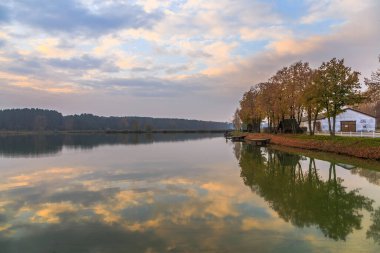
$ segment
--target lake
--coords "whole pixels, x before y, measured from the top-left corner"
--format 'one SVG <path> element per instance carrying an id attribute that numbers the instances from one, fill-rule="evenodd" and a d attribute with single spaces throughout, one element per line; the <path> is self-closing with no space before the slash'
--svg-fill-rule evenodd
<path id="1" fill-rule="evenodd" d="M 380 163 L 354 159 L 323 153 L 303 152 L 276 147 L 255 147 L 247 144 L 227 142 L 220 134 L 93 135 L 87 134 L 56 135 L 28 135 L 0 136 L 0 252 L 56 253 L 67 252 L 243 252 L 380 252 Z"/>

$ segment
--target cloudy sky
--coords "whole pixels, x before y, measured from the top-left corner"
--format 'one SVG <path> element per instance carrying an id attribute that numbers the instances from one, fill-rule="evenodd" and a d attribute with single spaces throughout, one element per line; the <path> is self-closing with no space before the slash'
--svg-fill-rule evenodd
<path id="1" fill-rule="evenodd" d="M 363 78 L 379 67 L 377 57 L 380 53 L 380 0 L 175 0 L 8 0 L 0 2 L 0 108 L 33 107 L 54 109 L 66 114 L 87 112 L 102 115 L 128 115 L 189 118 L 224 121 L 229 120 L 243 92 L 256 83 L 267 80 L 277 69 L 299 60 L 308 61 L 314 68 L 333 57 L 345 58 L 347 64 L 362 73 Z"/>

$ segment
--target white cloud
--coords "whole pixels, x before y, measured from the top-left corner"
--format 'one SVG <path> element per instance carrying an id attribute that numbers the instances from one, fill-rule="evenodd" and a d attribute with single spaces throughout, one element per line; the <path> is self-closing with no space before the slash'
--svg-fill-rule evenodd
<path id="1" fill-rule="evenodd" d="M 309 24 L 323 21 L 327 19 L 349 19 L 353 15 L 355 15 L 370 7 L 375 2 L 372 0 L 364 0 L 360 1 L 354 0 L 329 0 L 313 1 L 309 0 L 309 8 L 308 12 L 301 20 L 302 23 Z"/>
<path id="2" fill-rule="evenodd" d="M 265 27 L 261 27 L 254 29 L 256 28 L 243 27 L 239 29 L 240 36 L 243 41 L 250 41 L 271 40 L 279 40 L 293 35 L 293 32 L 289 29 L 283 26 L 267 26 Z"/>

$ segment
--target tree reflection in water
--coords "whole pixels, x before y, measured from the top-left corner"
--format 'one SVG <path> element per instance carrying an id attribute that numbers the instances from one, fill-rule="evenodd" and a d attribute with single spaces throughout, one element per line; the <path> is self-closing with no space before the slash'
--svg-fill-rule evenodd
<path id="1" fill-rule="evenodd" d="M 365 178 L 367 181 L 373 184 L 380 186 L 380 172 L 375 170 L 370 170 L 368 169 L 358 168 L 357 167 L 350 170 L 350 172 L 354 175 L 358 175 Z"/>
<path id="2" fill-rule="evenodd" d="M 262 197 L 269 203 L 272 209 L 276 211 L 281 218 L 299 227 L 312 226 L 317 226 L 323 233 L 327 237 L 337 240 L 345 240 L 347 236 L 355 229 L 360 229 L 362 217 L 360 210 L 365 209 L 371 212 L 373 200 L 359 194 L 358 190 L 353 190 L 349 191 L 342 185 L 343 180 L 336 175 L 336 167 L 334 163 L 330 163 L 329 168 L 329 178 L 325 181 L 318 173 L 315 161 L 312 157 L 308 159 L 309 165 L 307 168 L 302 168 L 300 161 L 302 157 L 298 155 L 290 154 L 270 149 L 259 148 L 251 145 L 243 144 L 239 162 L 241 169 L 241 176 L 245 184 Z M 378 216 L 380 221 L 380 210 Z"/>
<path id="3" fill-rule="evenodd" d="M 367 232 L 367 238 L 371 238 L 376 242 L 379 244 L 380 244 L 380 206 L 375 212 L 371 214 L 372 225 L 370 226 L 368 231 Z"/>

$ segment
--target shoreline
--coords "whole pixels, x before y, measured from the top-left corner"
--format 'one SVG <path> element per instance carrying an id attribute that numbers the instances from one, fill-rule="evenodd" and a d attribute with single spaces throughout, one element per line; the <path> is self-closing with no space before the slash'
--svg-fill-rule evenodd
<path id="1" fill-rule="evenodd" d="M 357 157 L 334 153 L 307 149 L 298 148 L 279 145 L 274 144 L 269 148 L 276 150 L 288 153 L 297 154 L 324 161 L 333 162 L 337 164 L 348 164 L 353 165 L 360 168 L 371 170 L 380 171 L 380 161 L 371 159 L 365 159 Z"/>
<path id="2" fill-rule="evenodd" d="M 34 135 L 57 134 L 156 134 L 160 133 L 165 134 L 172 134 L 181 133 L 185 134 L 200 133 L 211 133 L 220 134 L 224 133 L 229 130 L 159 130 L 145 131 L 123 130 L 73 130 L 67 131 L 61 130 L 53 131 L 49 130 L 47 131 L 0 131 L 0 135 Z"/>
<path id="3" fill-rule="evenodd" d="M 261 138 L 271 139 L 270 143 L 276 145 L 308 150 L 328 152 L 338 154 L 367 159 L 380 160 L 380 139 L 347 137 L 340 137 L 338 136 L 334 137 L 326 136 L 322 137 L 318 136 L 296 135 L 288 134 L 279 134 L 249 133 L 243 138 L 248 141 L 251 140 Z"/>

